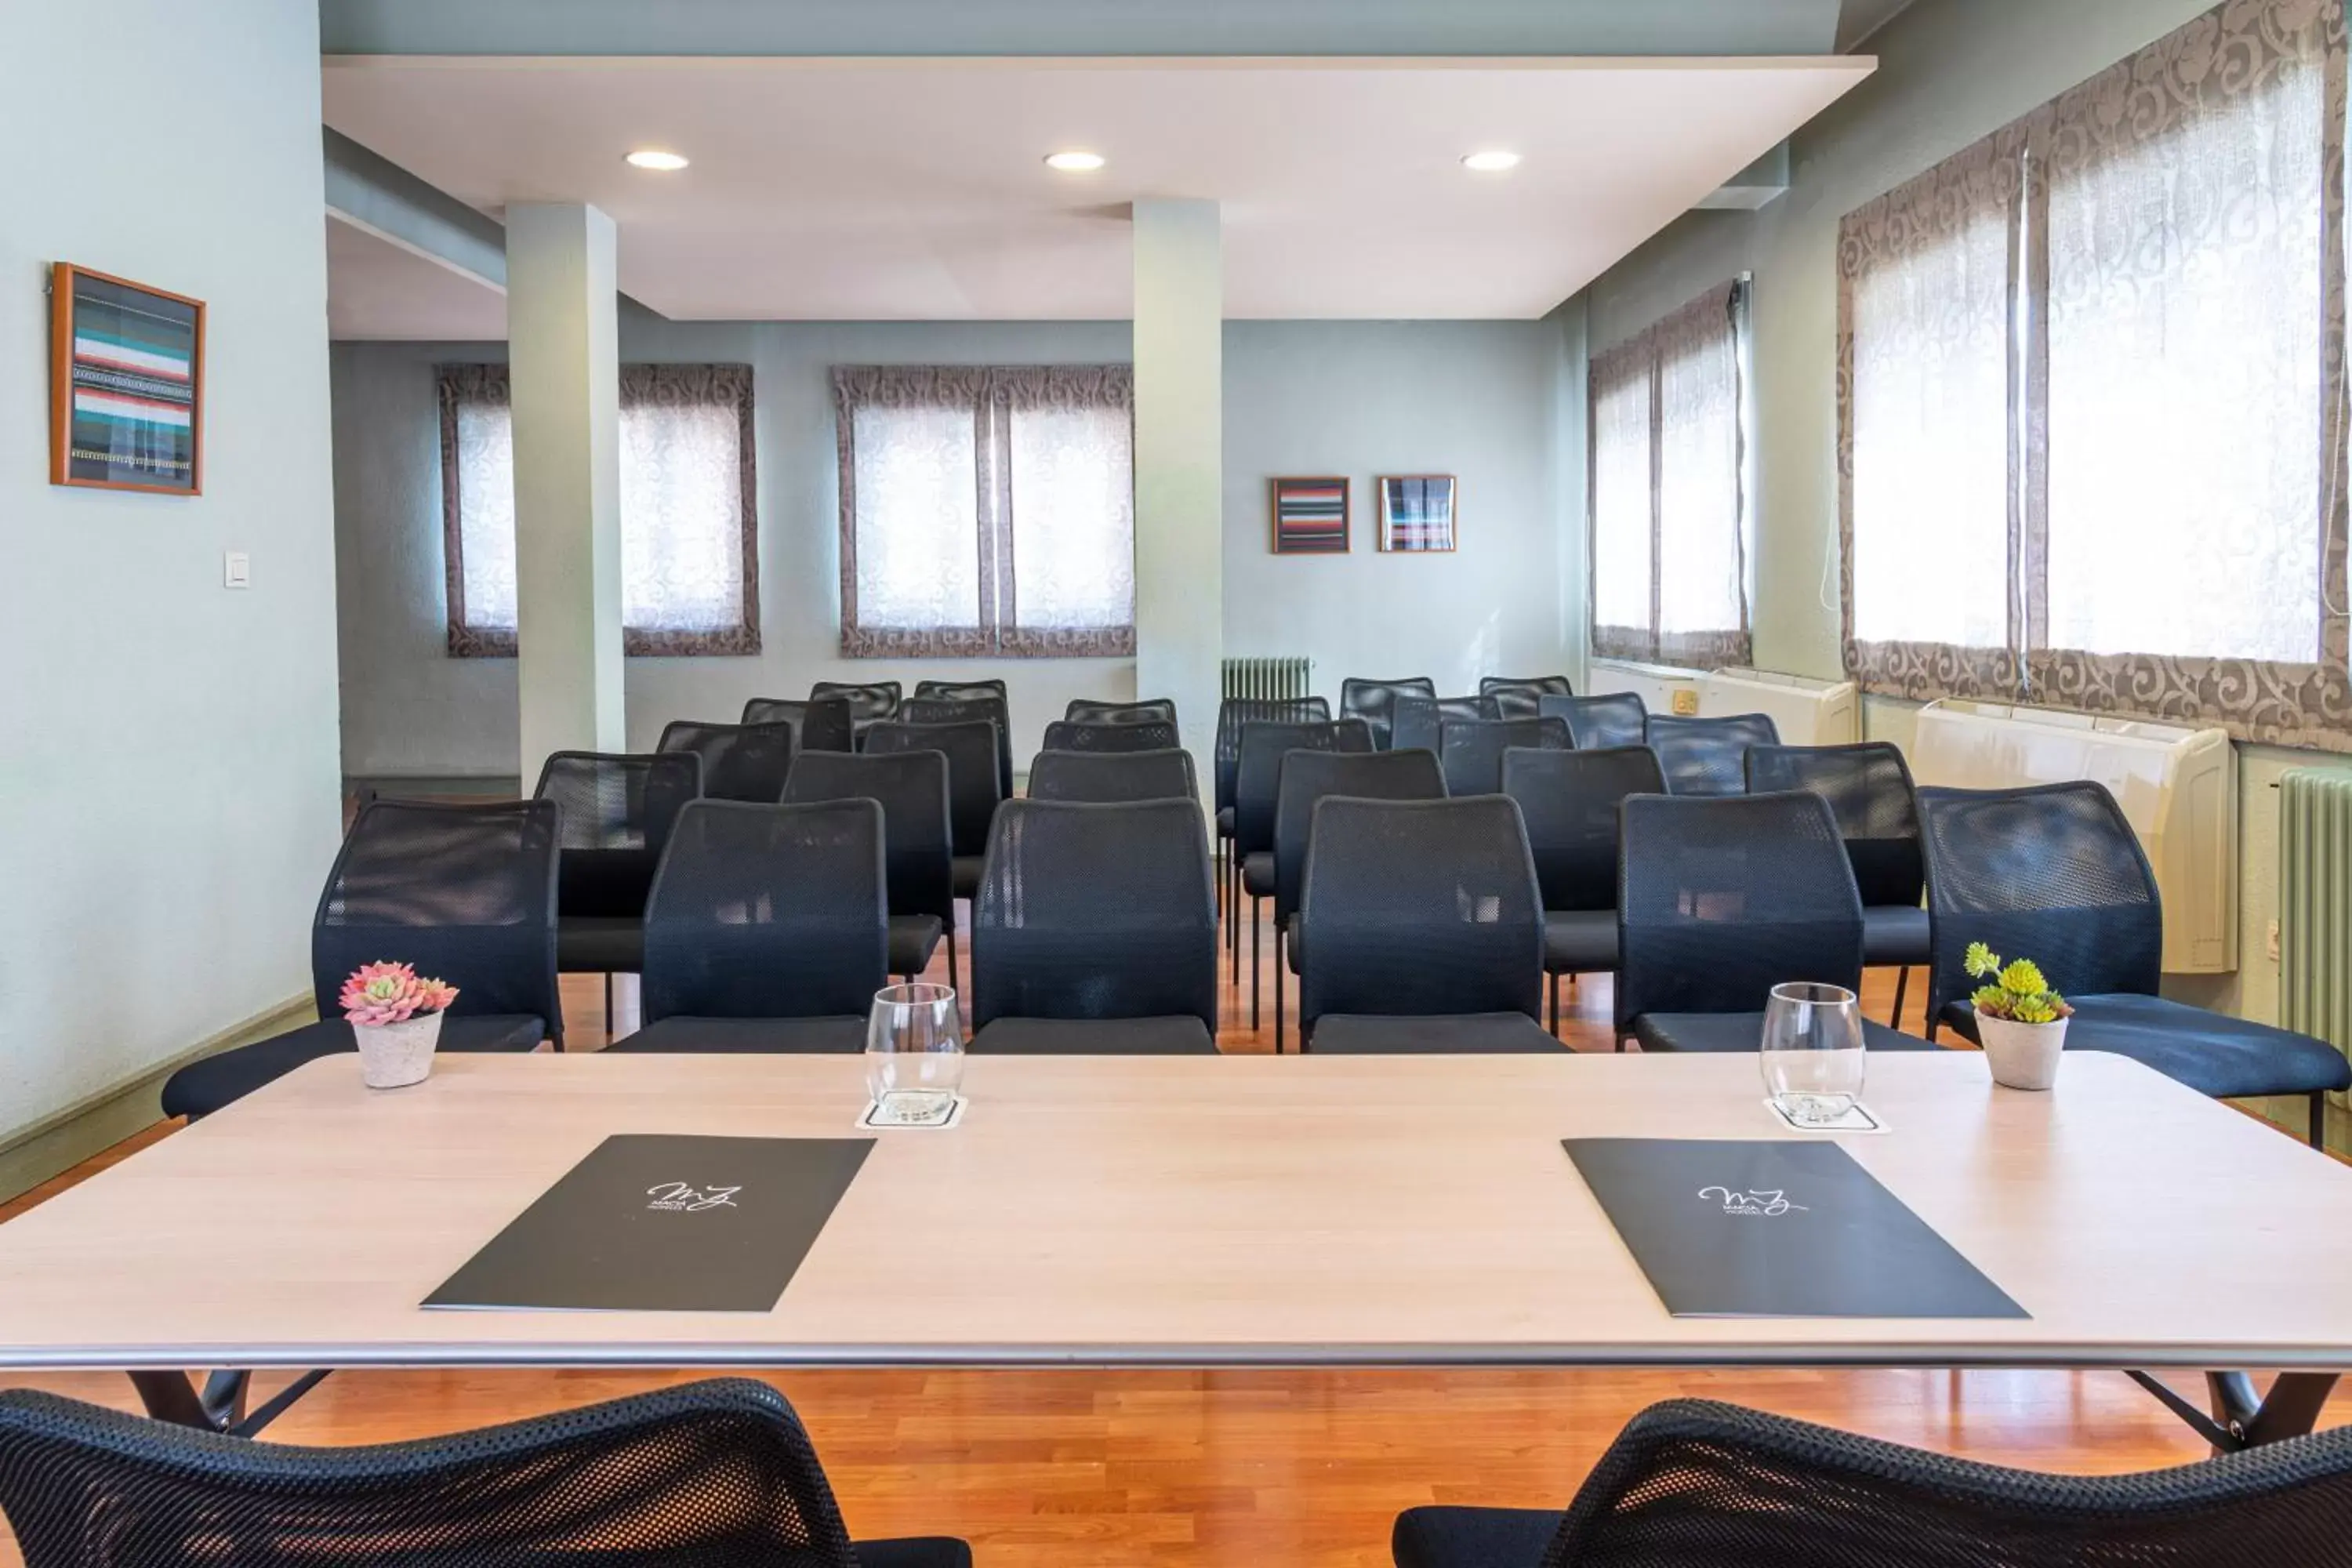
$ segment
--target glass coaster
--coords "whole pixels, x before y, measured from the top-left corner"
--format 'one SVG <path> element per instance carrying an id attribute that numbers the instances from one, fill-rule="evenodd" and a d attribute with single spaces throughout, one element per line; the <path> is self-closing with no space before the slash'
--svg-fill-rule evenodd
<path id="1" fill-rule="evenodd" d="M 1808 1134 L 1880 1133 L 1886 1131 L 1885 1124 L 1866 1107 L 1857 1101 L 1853 1103 L 1843 1116 L 1832 1121 L 1822 1123 L 1801 1123 L 1790 1119 L 1771 1099 L 1768 1097 L 1762 1102 L 1775 1121 L 1789 1131 Z"/>
<path id="2" fill-rule="evenodd" d="M 967 1100 L 960 1095 L 952 1098 L 944 1111 L 922 1118 L 908 1117 L 889 1111 L 877 1102 L 870 1102 L 855 1124 L 860 1131 L 941 1131 L 952 1129 L 960 1123 Z"/>

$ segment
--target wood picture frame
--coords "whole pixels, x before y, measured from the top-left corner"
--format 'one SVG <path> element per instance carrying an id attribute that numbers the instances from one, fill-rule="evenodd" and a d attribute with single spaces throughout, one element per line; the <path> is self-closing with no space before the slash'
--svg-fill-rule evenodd
<path id="1" fill-rule="evenodd" d="M 1377 549 L 1384 552 L 1427 553 L 1454 552 L 1457 547 L 1458 484 L 1455 476 L 1449 474 L 1381 475 L 1375 481 L 1379 510 Z"/>
<path id="2" fill-rule="evenodd" d="M 204 301 L 60 261 L 52 266 L 50 286 L 50 482 L 55 485 L 194 497 L 201 495 L 205 309 Z"/>
<path id="3" fill-rule="evenodd" d="M 1351 549 L 1350 483 L 1346 476 L 1315 476 L 1311 477 L 1275 477 L 1270 482 L 1272 507 L 1272 552 L 1277 554 L 1319 554 L 1346 553 Z"/>

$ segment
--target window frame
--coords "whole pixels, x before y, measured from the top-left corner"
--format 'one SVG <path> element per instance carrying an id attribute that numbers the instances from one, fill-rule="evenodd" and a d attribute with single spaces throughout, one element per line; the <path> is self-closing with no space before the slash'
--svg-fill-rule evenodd
<path id="1" fill-rule="evenodd" d="M 761 652 L 753 367 L 747 363 L 631 363 L 619 366 L 619 405 L 625 411 L 634 404 L 691 399 L 732 405 L 737 419 L 737 461 L 743 595 L 741 615 L 734 626 L 698 630 L 624 627 L 624 654 L 635 658 L 756 656 Z M 458 465 L 459 410 L 467 404 L 511 405 L 509 366 L 502 362 L 444 363 L 435 367 L 439 428 L 447 657 L 457 658 L 514 658 L 518 638 L 514 630 L 467 624 L 464 592 L 463 500 Z"/>

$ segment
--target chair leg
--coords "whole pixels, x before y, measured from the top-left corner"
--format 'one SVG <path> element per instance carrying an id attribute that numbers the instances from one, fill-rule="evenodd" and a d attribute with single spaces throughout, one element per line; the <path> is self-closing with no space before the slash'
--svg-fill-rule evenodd
<path id="1" fill-rule="evenodd" d="M 604 1033 L 606 1043 L 611 1044 L 615 1037 L 614 981 L 612 973 L 608 971 L 603 976 L 604 1021 Z"/>
<path id="2" fill-rule="evenodd" d="M 1262 898 L 1253 897 L 1251 900 L 1252 921 L 1250 937 L 1251 973 L 1251 1021 L 1253 1031 L 1260 1026 L 1260 969 L 1261 965 L 1260 939 Z"/>
<path id="3" fill-rule="evenodd" d="M 1285 935 L 1283 923 L 1278 919 L 1275 925 L 1276 950 L 1274 961 L 1275 1053 L 1284 1054 L 1284 1010 L 1286 984 Z"/>
<path id="4" fill-rule="evenodd" d="M 2309 1097 L 2308 1127 L 2310 1145 L 2315 1149 L 2324 1149 L 2326 1145 L 2326 1099 L 2325 1091 L 2313 1092 Z"/>
<path id="5" fill-rule="evenodd" d="M 958 989 L 957 972 L 957 942 L 951 905 L 950 915 L 946 927 L 945 939 L 948 970 L 948 987 L 952 990 Z"/>
<path id="6" fill-rule="evenodd" d="M 1559 1037 L 1560 975 L 1557 971 L 1549 975 L 1550 1031 L 1556 1039 Z"/>
<path id="7" fill-rule="evenodd" d="M 1898 966 L 1898 980 L 1890 1025 L 1900 1030 L 1907 985 L 1909 965 Z"/>
<path id="8" fill-rule="evenodd" d="M 1225 934 L 1231 954 L 1232 969 L 1232 984 L 1237 988 L 1240 981 L 1239 895 L 1237 883 L 1236 889 L 1229 900 L 1225 926 Z"/>

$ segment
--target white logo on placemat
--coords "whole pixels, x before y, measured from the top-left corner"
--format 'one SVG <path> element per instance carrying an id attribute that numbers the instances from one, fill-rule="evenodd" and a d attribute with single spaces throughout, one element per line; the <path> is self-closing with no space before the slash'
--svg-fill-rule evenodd
<path id="1" fill-rule="evenodd" d="M 649 1211 L 694 1213 L 722 1206 L 737 1206 L 733 1196 L 742 1190 L 741 1185 L 698 1188 L 686 1183 L 667 1183 L 647 1189 Z"/>
<path id="2" fill-rule="evenodd" d="M 1734 1190 L 1717 1184 L 1701 1188 L 1696 1195 L 1703 1200 L 1721 1200 L 1725 1215 L 1777 1217 L 1793 1210 L 1804 1213 L 1806 1206 L 1791 1203 L 1782 1190 Z"/>

